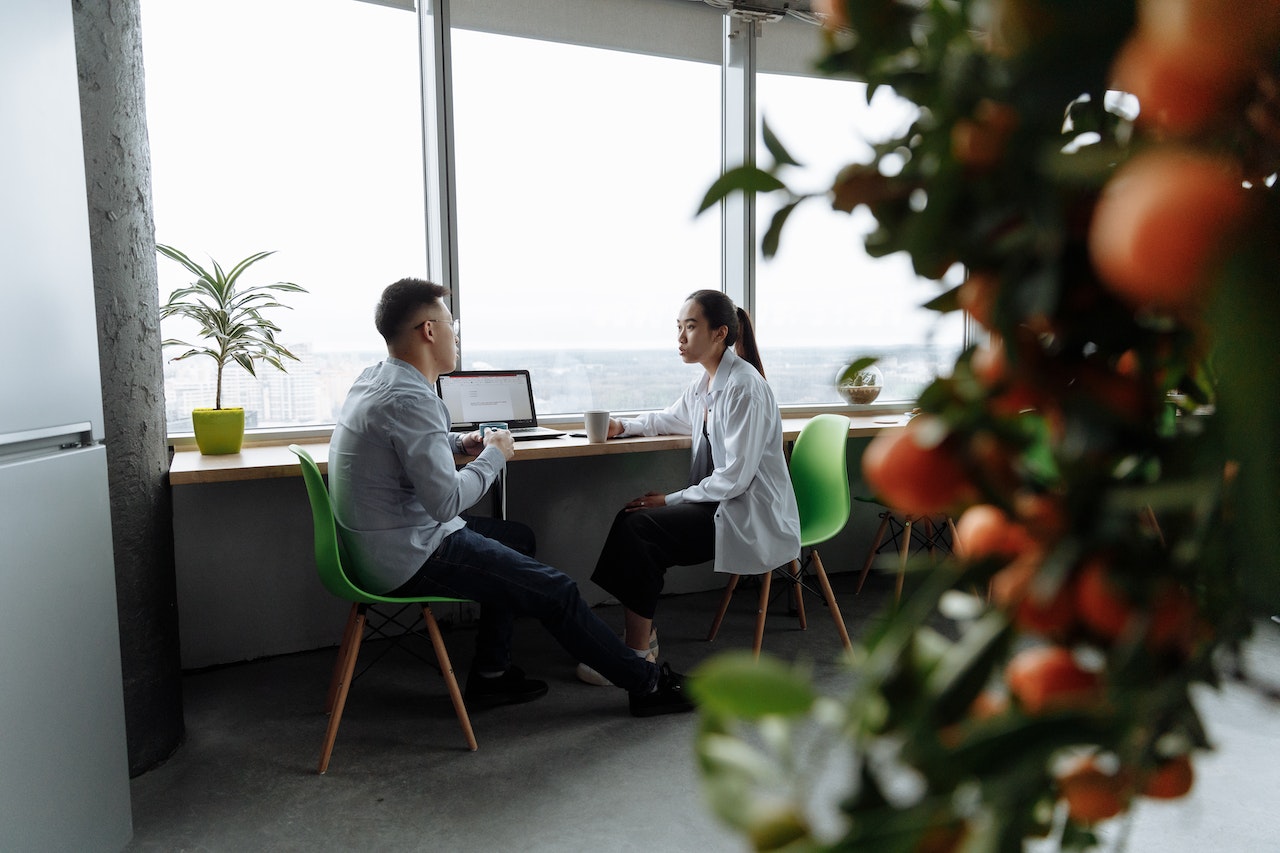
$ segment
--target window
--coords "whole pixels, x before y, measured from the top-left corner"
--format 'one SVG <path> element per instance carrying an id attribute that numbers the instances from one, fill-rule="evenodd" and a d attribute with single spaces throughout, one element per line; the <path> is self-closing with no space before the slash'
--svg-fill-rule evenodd
<path id="1" fill-rule="evenodd" d="M 836 211 L 820 198 L 803 202 L 786 221 L 778 253 L 771 259 L 757 259 L 756 324 L 766 371 L 780 403 L 841 403 L 835 387 L 836 376 L 853 358 L 875 354 L 884 377 L 884 389 L 876 402 L 912 400 L 940 371 L 946 373 L 963 345 L 963 320 L 958 313 L 944 316 L 919 307 L 942 291 L 937 283 L 916 277 L 904 253 L 877 259 L 866 255 L 861 241 L 875 223 L 865 207 L 850 216 Z M 913 118 L 913 106 L 883 89 L 866 105 L 864 84 L 813 77 L 760 73 L 757 77 L 757 111 L 805 170 L 784 175 L 798 189 L 818 192 L 828 187 L 840 168 L 853 161 L 870 162 L 871 145 L 904 128 Z M 761 196 L 756 225 L 762 237 L 780 203 L 776 198 Z M 771 159 L 760 140 L 757 160 L 765 166 Z"/>
<path id="2" fill-rule="evenodd" d="M 699 200 L 719 172 L 719 69 L 717 65 L 620 51 L 455 29 L 452 35 L 458 220 L 458 310 L 467 319 L 462 348 L 464 368 L 530 368 L 539 413 L 569 413 L 600 407 L 618 411 L 667 406 L 693 375 L 676 353 L 675 320 L 684 298 L 694 289 L 720 287 L 719 220 L 712 212 L 694 219 Z"/>
<path id="3" fill-rule="evenodd" d="M 246 272 L 246 282 L 295 281 L 310 292 L 287 296 L 292 310 L 275 312 L 283 343 L 301 358 L 284 375 L 265 364 L 255 380 L 234 366 L 224 380 L 224 405 L 244 406 L 251 426 L 331 423 L 358 371 L 386 354 L 372 321 L 373 306 L 385 284 L 426 268 L 417 17 L 411 12 L 346 0 L 143 0 L 142 17 L 157 240 L 180 248 L 201 264 L 213 258 L 226 267 L 260 249 L 278 252 Z M 209 358 L 166 363 L 166 402 L 170 432 L 188 432 L 191 408 L 213 405 L 214 366 Z M 190 277 L 177 263 L 158 258 L 161 298 Z M 165 336 L 186 336 L 190 331 L 166 325 Z"/>
<path id="4" fill-rule="evenodd" d="M 624 412 L 665 406 L 697 372 L 676 354 L 674 320 L 688 292 L 720 286 L 720 218 L 712 211 L 695 218 L 697 204 L 720 171 L 720 13 L 704 4 L 605 0 L 547 0 L 534 4 L 457 0 L 452 1 L 453 162 L 457 203 L 456 311 L 466 322 L 461 366 L 531 369 L 540 416 L 598 408 Z M 224 405 L 244 405 L 250 426 L 331 425 L 356 374 L 385 353 L 371 318 L 381 288 L 400 277 L 424 274 L 427 267 L 418 17 L 404 5 L 339 0 L 143 0 L 143 27 L 157 240 L 227 266 L 258 250 L 277 251 L 249 272 L 250 281 L 294 280 L 310 291 L 287 299 L 293 310 L 277 312 L 282 342 L 302 358 L 284 374 L 264 365 L 255 380 L 233 366 L 224 380 Z M 792 216 L 779 257 L 759 263 L 754 314 L 771 383 L 782 403 L 840 403 L 832 379 L 848 359 L 869 352 L 881 355 L 888 399 L 908 400 L 955 354 L 961 341 L 961 322 L 917 309 L 937 288 L 914 278 L 904 257 L 870 261 L 859 248 L 869 218 L 837 215 L 815 201 Z M 851 116 L 862 95 L 853 84 L 802 76 L 819 42 L 815 28 L 786 21 L 764 27 L 769 73 L 757 74 L 759 111 L 821 181 L 888 121 L 906 120 L 902 108 L 887 101 Z M 169 431 L 187 432 L 191 408 L 213 404 L 214 365 L 197 359 L 165 365 Z M 161 294 L 185 282 L 185 271 L 160 258 Z M 757 220 L 762 234 L 772 212 L 764 198 Z M 185 337 L 189 330 L 166 326 L 166 337 Z"/>

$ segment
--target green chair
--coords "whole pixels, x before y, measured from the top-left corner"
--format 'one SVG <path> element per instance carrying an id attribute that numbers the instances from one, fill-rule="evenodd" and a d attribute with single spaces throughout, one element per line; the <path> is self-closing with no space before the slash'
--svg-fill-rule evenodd
<path id="1" fill-rule="evenodd" d="M 818 545 L 827 541 L 843 530 L 850 516 L 851 505 L 846 458 L 850 419 L 842 415 L 827 413 L 815 416 L 804 427 L 795 442 L 790 457 L 790 474 L 797 501 L 801 530 L 801 547 L 809 551 L 803 562 L 793 559 L 786 570 L 780 568 L 762 575 L 753 650 L 757 657 L 760 653 L 773 573 L 778 571 L 782 580 L 794 585 L 795 603 L 801 629 L 807 629 L 801 590 L 815 591 L 806 582 L 805 567 L 812 564 L 823 597 L 834 620 L 845 649 L 851 649 L 851 641 L 817 550 Z M 707 640 L 714 640 L 741 576 L 735 573 L 730 578 Z"/>
<path id="2" fill-rule="evenodd" d="M 477 750 L 477 744 L 460 690 L 439 628 L 430 607 L 431 603 L 458 603 L 467 599 L 428 596 L 403 598 L 378 595 L 363 591 L 352 582 L 344 568 L 345 550 L 340 539 L 328 491 L 319 468 L 308 452 L 295 443 L 288 448 L 299 458 L 312 511 L 316 563 L 321 582 L 331 594 L 352 603 L 330 683 L 325 709 L 329 719 L 317 773 L 324 774 L 327 769 L 366 628 L 377 635 L 384 632 L 367 621 L 371 605 L 420 606 L 439 666 L 444 678 L 457 716 L 470 750 Z"/>

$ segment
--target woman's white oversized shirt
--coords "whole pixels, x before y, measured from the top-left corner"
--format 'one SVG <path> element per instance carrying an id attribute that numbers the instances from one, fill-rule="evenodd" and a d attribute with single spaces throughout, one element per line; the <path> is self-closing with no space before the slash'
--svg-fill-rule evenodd
<path id="1" fill-rule="evenodd" d="M 690 502 L 717 502 L 719 506 L 715 514 L 715 571 L 758 575 L 789 562 L 800 554 L 800 528 L 797 506 L 783 451 L 781 415 L 769 385 L 752 366 L 727 349 L 710 384 L 705 373 L 665 410 L 622 420 L 627 435 L 691 434 L 695 450 L 700 437 L 703 411 L 708 411 L 707 425 L 714 471 L 699 483 L 664 496 L 668 505 Z"/>

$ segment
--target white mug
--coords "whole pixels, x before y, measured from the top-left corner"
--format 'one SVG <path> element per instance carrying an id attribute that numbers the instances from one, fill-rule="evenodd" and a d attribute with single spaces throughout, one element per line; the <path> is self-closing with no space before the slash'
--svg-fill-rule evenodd
<path id="1" fill-rule="evenodd" d="M 610 420 L 610 411 L 596 410 L 584 412 L 585 431 L 589 442 L 594 443 L 602 443 L 608 439 Z"/>

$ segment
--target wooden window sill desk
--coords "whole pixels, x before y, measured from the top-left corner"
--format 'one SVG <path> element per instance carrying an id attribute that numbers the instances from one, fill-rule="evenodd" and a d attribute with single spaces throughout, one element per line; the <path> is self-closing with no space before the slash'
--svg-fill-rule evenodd
<path id="1" fill-rule="evenodd" d="M 301 469 L 295 456 L 282 444 L 246 445 L 239 454 L 204 456 L 195 449 L 182 449 L 174 453 L 170 469 L 170 484 L 174 486 L 301 476 Z M 517 442 L 513 464 L 525 460 L 538 460 L 685 449 L 691 444 L 689 436 L 632 437 L 593 444 L 582 438 L 566 435 L 558 438 Z M 907 421 L 907 415 L 855 414 L 851 416 L 850 438 L 868 438 L 884 430 L 903 426 Z M 327 472 L 328 441 L 313 442 L 297 441 L 305 445 L 323 472 Z M 793 442 L 808 421 L 809 417 L 783 417 L 784 441 Z M 458 464 L 465 464 L 469 457 L 455 457 Z"/>
<path id="2" fill-rule="evenodd" d="M 204 457 L 193 447 L 175 452 L 171 464 L 176 582 L 182 667 L 189 670 L 325 647 L 335 641 L 334 629 L 347 617 L 343 602 L 329 595 L 316 580 L 309 508 L 301 481 L 301 470 L 285 439 L 246 445 L 240 454 Z M 603 600 L 603 591 L 586 583 L 594 566 L 595 551 L 620 503 L 655 482 L 676 482 L 688 473 L 689 436 L 616 439 L 599 445 L 569 436 L 547 440 L 517 442 L 516 454 L 503 479 L 476 510 L 504 518 L 508 512 L 537 531 L 539 552 L 552 565 L 583 583 L 594 604 Z M 906 419 L 858 413 L 851 430 L 850 468 L 854 468 L 862 444 L 875 433 L 906 423 Z M 689 593 L 721 586 L 722 580 L 705 571 L 674 576 L 668 590 Z M 326 472 L 329 450 L 327 435 L 296 436 Z M 784 418 L 785 437 L 792 441 L 808 421 L 807 417 Z M 861 565 L 862 553 L 831 554 L 830 564 Z M 242 589 L 254 589 L 254 596 L 243 596 Z M 577 519 L 574 525 L 563 524 L 565 517 Z"/>

